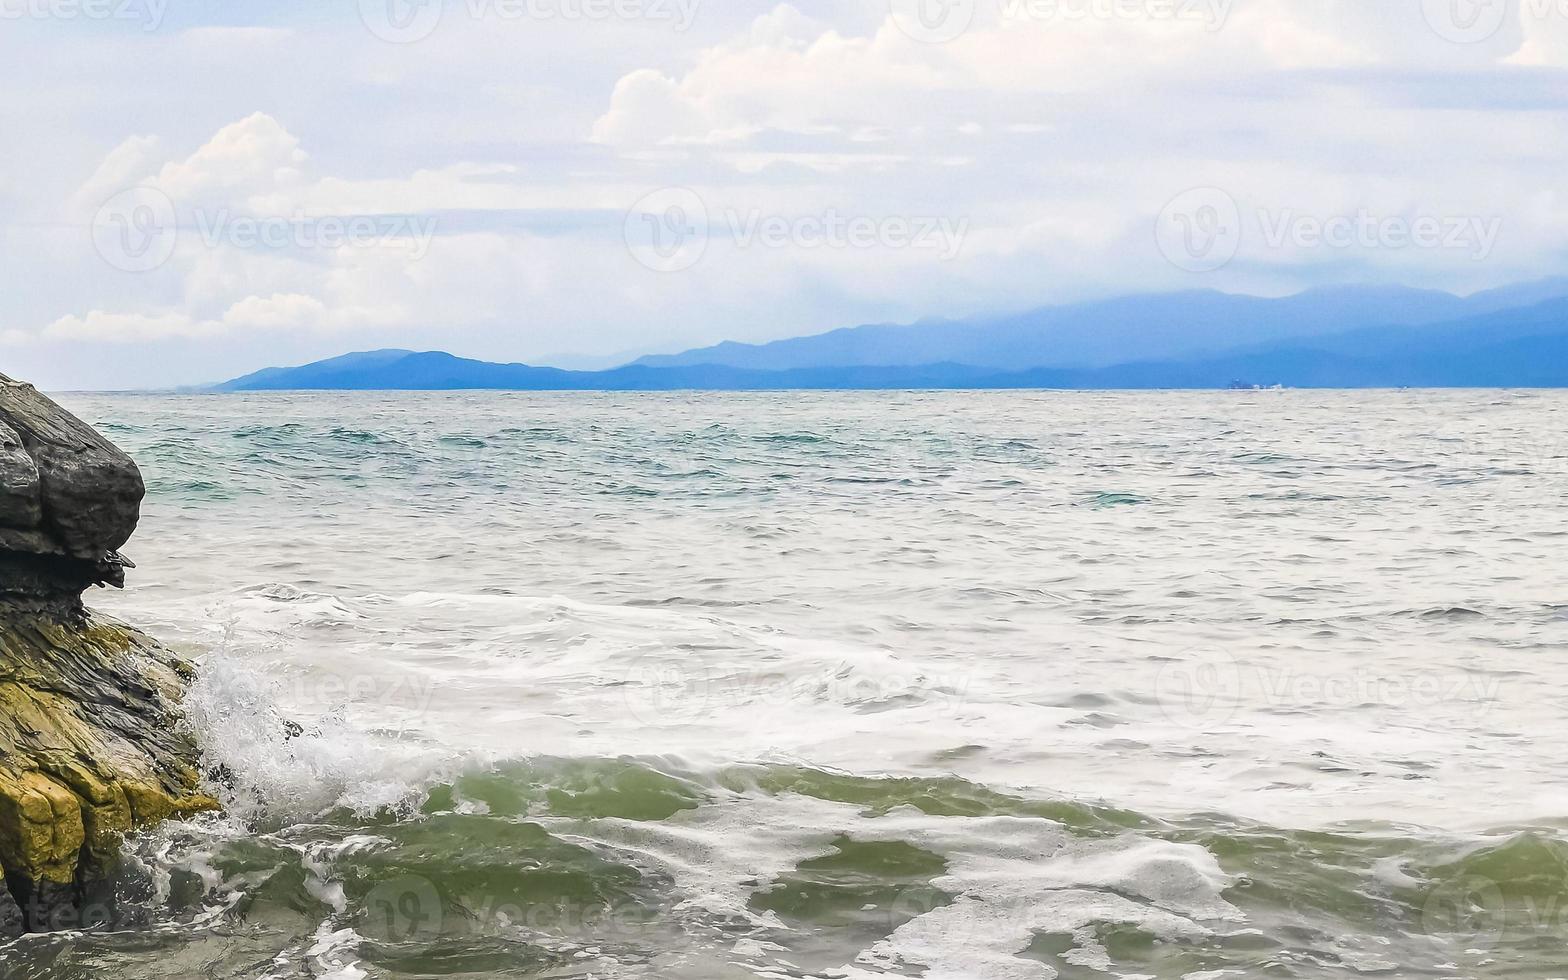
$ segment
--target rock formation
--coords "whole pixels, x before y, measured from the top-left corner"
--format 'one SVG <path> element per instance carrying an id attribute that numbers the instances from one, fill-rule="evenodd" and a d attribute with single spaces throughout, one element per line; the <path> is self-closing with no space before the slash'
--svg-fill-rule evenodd
<path id="1" fill-rule="evenodd" d="M 192 675 L 190 666 L 137 630 L 86 609 L 81 592 L 93 585 L 122 586 L 129 562 L 117 552 L 135 530 L 145 486 L 131 458 L 32 387 L 0 375 L 0 875 L 0 934 L 78 927 L 88 894 L 113 868 L 122 835 L 168 818 L 214 808 L 217 802 L 199 789 L 199 751 L 179 723 L 178 705 Z"/>

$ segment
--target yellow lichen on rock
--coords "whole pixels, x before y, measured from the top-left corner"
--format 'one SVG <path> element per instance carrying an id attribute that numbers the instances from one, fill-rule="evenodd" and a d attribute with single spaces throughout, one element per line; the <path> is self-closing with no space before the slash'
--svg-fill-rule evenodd
<path id="1" fill-rule="evenodd" d="M 24 772 L 10 777 L 0 776 L 0 851 L 7 866 L 34 879 L 61 884 L 73 883 L 84 839 L 81 803 L 65 788 L 40 772 Z"/>
<path id="2" fill-rule="evenodd" d="M 190 668 L 149 638 L 124 624 L 90 613 L 53 610 L 0 600 L 0 857 L 13 893 L 24 908 L 39 895 L 59 895 L 111 866 L 125 833 L 173 817 L 215 808 L 218 802 L 200 790 L 199 754 L 188 734 L 180 730 L 177 711 Z"/>

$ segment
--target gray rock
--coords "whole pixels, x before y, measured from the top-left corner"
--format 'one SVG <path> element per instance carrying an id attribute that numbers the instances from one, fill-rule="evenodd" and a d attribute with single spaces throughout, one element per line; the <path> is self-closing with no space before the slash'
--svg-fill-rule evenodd
<path id="1" fill-rule="evenodd" d="M 134 533 L 145 488 L 140 472 L 129 457 L 86 424 L 28 385 L 0 375 L 0 594 L 72 600 L 90 585 L 123 585 L 126 562 L 117 551 Z"/>
<path id="2" fill-rule="evenodd" d="M 181 723 L 180 706 L 195 668 L 132 627 L 89 611 L 81 602 L 81 592 L 92 583 L 121 585 L 127 561 L 117 553 L 136 527 L 144 489 L 141 475 L 129 457 L 29 385 L 0 376 L 0 935 L 82 928 L 104 921 L 107 907 L 96 898 L 114 877 L 124 834 L 218 807 L 218 801 L 203 789 L 199 748 Z"/>
<path id="3" fill-rule="evenodd" d="M 2 882 L 0 882 L 0 938 L 14 938 L 26 932 L 24 917 L 21 909 Z"/>
<path id="4" fill-rule="evenodd" d="M 14 429 L 0 421 L 0 524 L 8 528 L 23 529 L 37 527 L 42 521 L 40 480 L 37 468 Z"/>

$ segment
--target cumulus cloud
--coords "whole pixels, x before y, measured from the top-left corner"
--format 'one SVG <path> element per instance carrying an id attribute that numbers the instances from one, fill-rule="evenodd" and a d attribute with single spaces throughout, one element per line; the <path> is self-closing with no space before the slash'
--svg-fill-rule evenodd
<path id="1" fill-rule="evenodd" d="M 168 216 L 153 215 L 153 221 L 174 223 L 139 229 L 136 215 L 107 215 L 124 219 L 122 237 L 111 236 L 102 256 L 112 264 L 130 257 L 115 250 L 141 233 L 172 243 L 167 261 L 143 273 L 150 281 L 165 281 L 183 300 L 157 309 L 96 309 L 57 317 L 36 334 L 12 333 L 11 339 L 134 344 L 172 340 L 211 341 L 244 333 L 336 331 L 407 323 L 411 313 L 391 295 L 411 292 L 408 265 L 421 257 L 429 242 L 411 243 L 408 234 L 435 229 L 406 217 L 378 219 L 343 208 L 379 200 L 382 205 L 409 198 L 402 191 L 428 183 L 421 174 L 396 186 L 356 191 L 353 183 L 315 178 L 298 139 L 274 117 L 259 112 L 222 127 L 191 154 L 164 159 L 159 139 L 133 136 L 112 151 L 71 199 L 77 211 L 124 199 L 127 207 L 167 199 Z M 111 196 L 132 187 L 135 197 Z M 458 167 L 456 176 L 477 171 Z"/>
<path id="2" fill-rule="evenodd" d="M 173 199 L 187 203 L 255 205 L 265 209 L 274 197 L 305 181 L 304 169 L 308 160 L 297 139 L 276 119 L 264 113 L 258 112 L 222 128 L 205 144 L 184 160 L 167 162 L 158 172 L 155 183 Z"/>

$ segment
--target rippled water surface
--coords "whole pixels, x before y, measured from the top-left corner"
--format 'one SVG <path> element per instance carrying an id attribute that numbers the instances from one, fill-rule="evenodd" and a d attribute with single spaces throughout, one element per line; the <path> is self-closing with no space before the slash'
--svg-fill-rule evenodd
<path id="1" fill-rule="evenodd" d="M 111 925 L 0 946 L 0 974 L 21 978 L 693 978 L 1520 977 L 1568 977 L 1568 395 L 1498 392 L 1084 394 L 945 394 L 65 396 L 64 401 L 137 457 L 150 484 L 128 592 L 89 597 L 202 661 L 192 713 L 230 812 L 133 842 Z"/>

